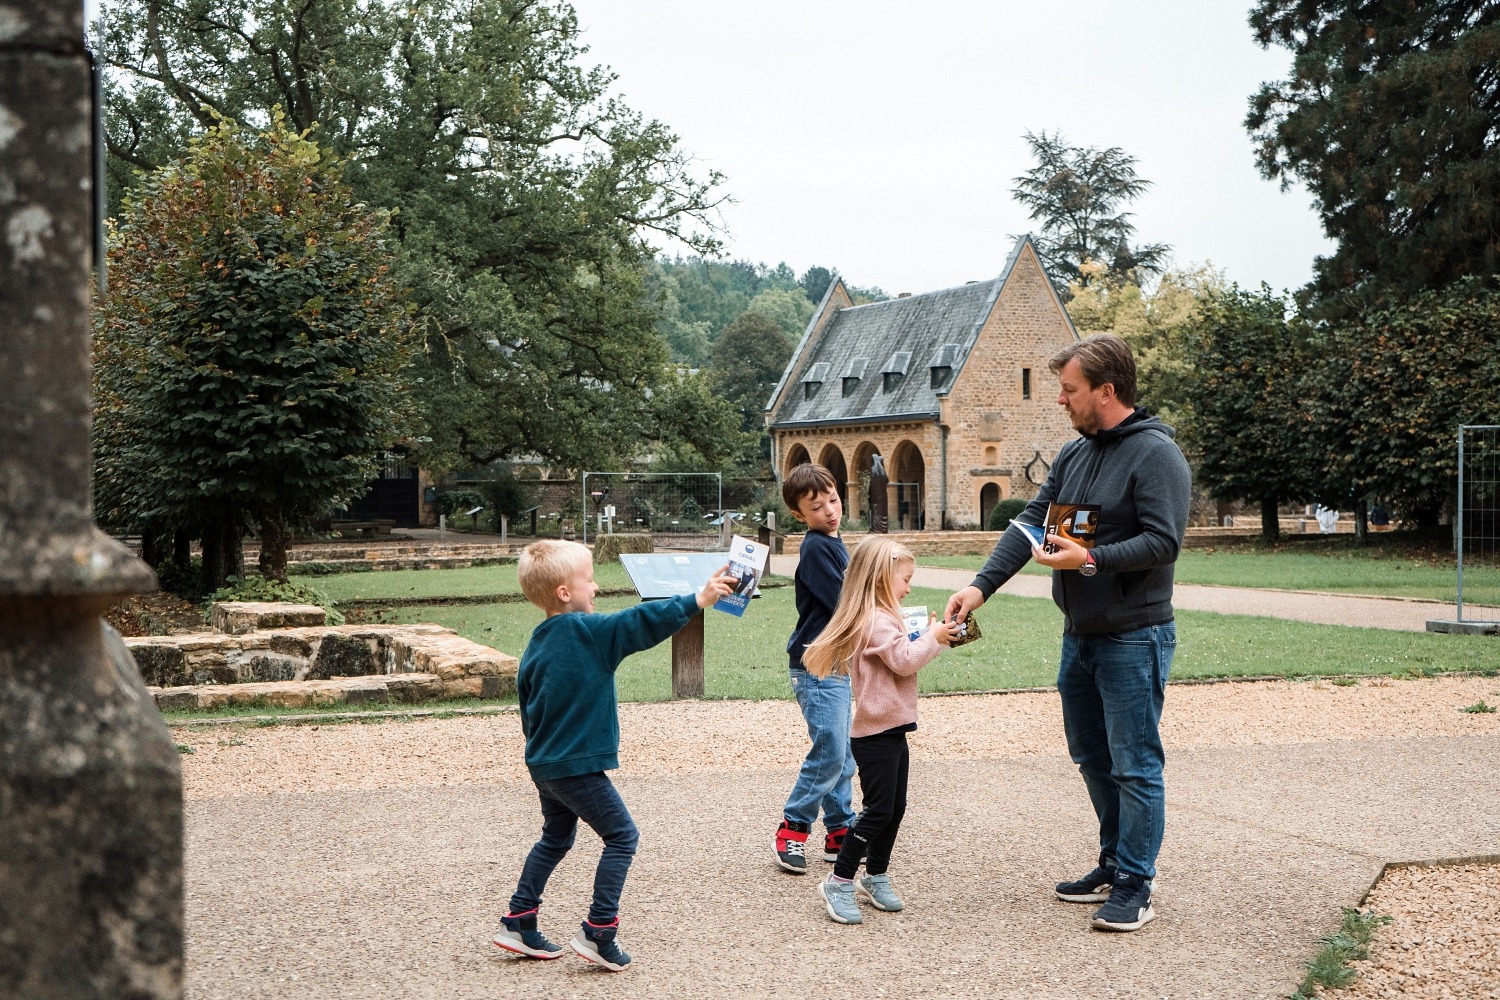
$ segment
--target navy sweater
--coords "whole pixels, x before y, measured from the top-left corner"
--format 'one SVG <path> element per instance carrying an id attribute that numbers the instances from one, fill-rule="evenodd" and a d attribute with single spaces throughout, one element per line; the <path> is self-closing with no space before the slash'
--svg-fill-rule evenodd
<path id="1" fill-rule="evenodd" d="M 1073 440 L 1062 448 L 1042 488 L 1016 519 L 1031 524 L 1043 524 L 1049 502 L 1100 504 L 1101 508 L 1094 552 L 1098 574 L 1087 578 L 1075 571 L 1052 572 L 1053 598 L 1065 617 L 1065 631 L 1077 634 L 1125 632 L 1171 621 L 1174 566 L 1185 532 L 1190 504 L 1190 471 L 1169 427 L 1139 408 L 1116 427 Z M 1005 532 L 972 583 L 987 598 L 1033 556 L 1019 530 Z"/>
<path id="2" fill-rule="evenodd" d="M 818 638 L 831 619 L 838 602 L 849 557 L 846 547 L 840 538 L 814 530 L 808 530 L 799 549 L 798 564 L 794 577 L 795 604 L 798 614 L 798 619 L 787 645 L 790 667 L 797 669 L 803 668 L 802 657 L 807 645 Z"/>
<path id="3" fill-rule="evenodd" d="M 517 685 L 522 730 L 525 737 L 525 760 L 533 780 L 540 781 L 600 772 L 618 767 L 619 732 L 615 672 L 625 656 L 654 646 L 678 631 L 700 612 L 693 594 L 644 603 L 610 614 L 567 613 L 546 618 L 534 631 L 518 666 Z"/>

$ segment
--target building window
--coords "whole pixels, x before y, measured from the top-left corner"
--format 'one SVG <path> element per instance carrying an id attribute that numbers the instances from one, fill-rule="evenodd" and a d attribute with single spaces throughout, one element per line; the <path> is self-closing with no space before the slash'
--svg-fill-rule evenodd
<path id="1" fill-rule="evenodd" d="M 996 446 L 985 446 L 983 454 L 983 464 L 988 467 L 992 467 L 996 465 L 998 460 L 998 452 Z"/>
<path id="2" fill-rule="evenodd" d="M 1021 392 L 1023 400 L 1028 400 L 1032 398 L 1032 369 L 1024 367 L 1021 371 Z"/>

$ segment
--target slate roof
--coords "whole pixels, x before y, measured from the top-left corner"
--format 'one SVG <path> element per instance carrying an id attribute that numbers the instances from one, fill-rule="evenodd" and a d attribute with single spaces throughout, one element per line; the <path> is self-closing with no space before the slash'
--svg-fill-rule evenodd
<path id="1" fill-rule="evenodd" d="M 804 338 L 770 404 L 779 408 L 771 427 L 903 419 L 934 419 L 940 411 L 938 395 L 951 389 L 1025 242 L 1023 237 L 1012 252 L 1000 277 L 952 288 L 838 310 L 813 343 Z"/>

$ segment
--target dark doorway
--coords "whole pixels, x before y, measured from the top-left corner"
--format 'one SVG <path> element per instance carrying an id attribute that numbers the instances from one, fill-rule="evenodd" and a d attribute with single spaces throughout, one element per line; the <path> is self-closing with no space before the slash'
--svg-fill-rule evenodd
<path id="1" fill-rule="evenodd" d="M 397 454 L 388 454 L 378 477 L 372 480 L 365 495 L 352 503 L 343 517 L 353 520 L 391 520 L 399 527 L 418 527 L 420 523 L 418 469 L 407 463 L 404 456 Z"/>

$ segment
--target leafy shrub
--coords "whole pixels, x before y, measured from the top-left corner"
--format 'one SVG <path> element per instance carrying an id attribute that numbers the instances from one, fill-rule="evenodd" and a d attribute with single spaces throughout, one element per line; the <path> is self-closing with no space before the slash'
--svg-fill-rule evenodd
<path id="1" fill-rule="evenodd" d="M 477 490 L 469 489 L 456 489 L 443 492 L 438 498 L 439 508 L 442 513 L 450 516 L 456 513 L 464 513 L 476 507 L 489 507 L 489 502 L 485 496 Z"/>
<path id="2" fill-rule="evenodd" d="M 1000 500 L 990 512 L 987 523 L 987 529 L 993 531 L 999 531 L 1007 528 L 1011 520 L 1025 508 L 1027 504 L 1026 500 L 1015 498 Z"/>
<path id="3" fill-rule="evenodd" d="M 331 599 L 321 591 L 307 584 L 289 582 L 285 583 L 258 576 L 241 579 L 231 576 L 227 581 L 229 585 L 209 595 L 205 600 L 204 621 L 210 620 L 211 607 L 215 603 L 228 602 L 282 602 L 315 605 L 322 607 L 325 613 L 325 623 L 329 625 L 340 625 L 345 623 L 345 616 L 334 607 Z"/>

